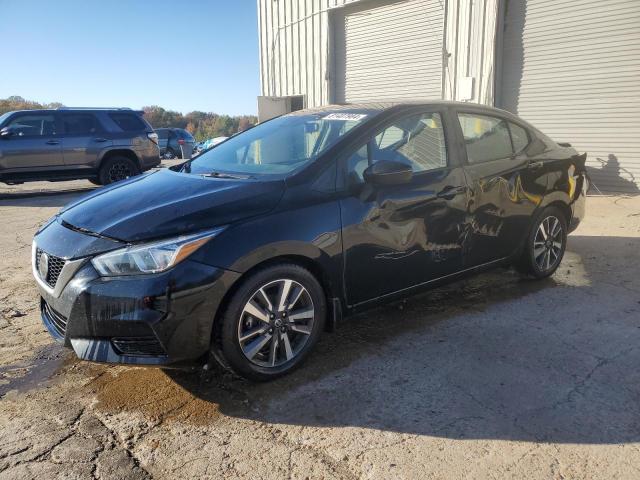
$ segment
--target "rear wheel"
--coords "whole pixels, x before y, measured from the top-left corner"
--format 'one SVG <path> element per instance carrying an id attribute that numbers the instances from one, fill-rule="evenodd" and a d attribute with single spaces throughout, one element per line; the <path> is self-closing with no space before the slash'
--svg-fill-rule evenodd
<path id="1" fill-rule="evenodd" d="M 98 179 L 100 184 L 105 185 L 131 177 L 139 174 L 140 170 L 136 163 L 127 157 L 115 156 L 104 161 L 100 169 Z"/>
<path id="2" fill-rule="evenodd" d="M 537 278 L 544 278 L 553 274 L 560 264 L 566 248 L 567 238 L 567 220 L 562 211 L 555 207 L 548 207 L 538 214 L 529 233 L 521 257 L 515 266 L 519 271 Z"/>
<path id="3" fill-rule="evenodd" d="M 326 304 L 323 289 L 315 278 L 308 270 L 293 264 L 283 264 L 264 269 L 249 277 L 235 293 L 222 317 L 221 353 L 228 365 L 238 374 L 256 381 L 267 381 L 288 373 L 301 364 L 316 343 L 324 326 L 326 314 Z"/>
<path id="4" fill-rule="evenodd" d="M 168 147 L 163 156 L 164 159 L 172 160 L 171 159 L 177 158 L 177 155 L 173 149 L 169 148 Z"/>

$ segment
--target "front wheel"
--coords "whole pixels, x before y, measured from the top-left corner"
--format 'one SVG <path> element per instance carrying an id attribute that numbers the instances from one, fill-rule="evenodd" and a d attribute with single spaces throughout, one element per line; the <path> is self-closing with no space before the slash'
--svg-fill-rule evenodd
<path id="1" fill-rule="evenodd" d="M 235 293 L 222 317 L 221 353 L 231 369 L 240 375 L 255 381 L 267 381 L 288 373 L 301 364 L 316 343 L 324 326 L 326 314 L 326 304 L 324 292 L 318 281 L 308 270 L 293 264 L 283 264 L 267 268 L 250 276 Z"/>
<path id="2" fill-rule="evenodd" d="M 564 214 L 557 207 L 548 207 L 538 214 L 529 233 L 520 259 L 516 264 L 516 268 L 521 272 L 537 278 L 544 278 L 553 274 L 559 266 L 564 255 L 567 241 L 567 220 Z"/>

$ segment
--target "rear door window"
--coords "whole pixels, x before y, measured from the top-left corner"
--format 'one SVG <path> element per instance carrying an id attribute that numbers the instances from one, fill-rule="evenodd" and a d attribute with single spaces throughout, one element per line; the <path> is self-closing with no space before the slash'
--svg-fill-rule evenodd
<path id="1" fill-rule="evenodd" d="M 68 135 L 92 135 L 102 130 L 97 120 L 94 115 L 85 113 L 79 114 L 64 114 L 62 117 L 64 133 Z"/>
<path id="2" fill-rule="evenodd" d="M 145 124 L 139 117 L 139 116 L 133 113 L 124 113 L 118 112 L 116 113 L 110 113 L 109 115 L 112 120 L 125 132 L 139 132 L 143 131 L 147 128 Z"/>
<path id="3" fill-rule="evenodd" d="M 158 136 L 159 139 L 167 139 L 169 136 L 169 131 L 165 129 L 161 130 L 156 130 L 156 132 Z"/>
<path id="4" fill-rule="evenodd" d="M 459 113 L 458 116 L 465 142 L 468 161 L 471 164 L 481 163 L 510 157 L 513 153 L 509 131 L 506 121 L 500 118 L 482 115 L 463 113 Z"/>

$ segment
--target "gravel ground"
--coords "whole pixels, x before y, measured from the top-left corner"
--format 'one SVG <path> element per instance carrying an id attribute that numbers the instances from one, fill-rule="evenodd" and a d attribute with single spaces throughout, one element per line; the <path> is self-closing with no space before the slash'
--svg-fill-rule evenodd
<path id="1" fill-rule="evenodd" d="M 79 194 L 62 192 L 89 182 L 56 183 L 57 195 L 21 197 L 22 192 L 51 186 L 30 184 L 0 190 L 0 250 L 0 479 L 53 478 L 419 478 L 591 478 L 640 478 L 640 258 L 640 197 L 589 197 L 587 221 L 570 237 L 567 255 L 557 275 L 543 282 L 525 280 L 508 270 L 499 270 L 351 318 L 334 334 L 326 334 L 307 363 L 294 374 L 266 385 L 254 385 L 218 372 L 184 372 L 82 363 L 70 352 L 54 344 L 39 321 L 37 291 L 29 269 L 30 242 L 38 225 Z"/>

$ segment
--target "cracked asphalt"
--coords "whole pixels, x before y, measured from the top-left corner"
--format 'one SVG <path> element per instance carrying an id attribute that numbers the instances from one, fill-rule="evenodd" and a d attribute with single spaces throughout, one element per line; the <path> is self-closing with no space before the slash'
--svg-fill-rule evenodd
<path id="1" fill-rule="evenodd" d="M 72 353 L 54 344 L 39 321 L 37 293 L 30 271 L 30 241 L 39 224 L 79 193 L 63 193 L 63 188 L 86 188 L 85 181 L 53 186 L 61 194 L 41 196 L 39 185 L 0 189 L 0 376 L 0 479 L 57 478 L 390 478 L 638 479 L 640 470 L 640 197 L 588 197 L 588 220 L 570 236 L 566 257 L 555 277 L 541 282 L 523 279 L 510 270 L 498 270 L 354 317 L 332 334 L 326 334 L 307 363 L 290 376 L 262 386 L 231 377 L 217 370 L 185 372 L 91 364 L 77 361 Z"/>

